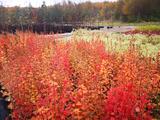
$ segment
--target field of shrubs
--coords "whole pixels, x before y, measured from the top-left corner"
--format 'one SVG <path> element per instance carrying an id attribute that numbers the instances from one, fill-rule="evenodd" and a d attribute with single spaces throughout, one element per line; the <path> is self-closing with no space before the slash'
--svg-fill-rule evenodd
<path id="1" fill-rule="evenodd" d="M 11 102 L 10 107 L 12 110 L 11 116 L 13 120 L 143 120 L 160 119 L 160 51 L 159 35 L 149 37 L 146 35 L 138 34 L 134 35 L 130 34 L 106 34 L 98 33 L 95 36 L 95 33 L 87 34 L 87 37 L 80 32 L 75 34 L 68 40 L 56 39 L 56 36 L 46 36 L 29 33 L 19 33 L 15 36 L 10 34 L 6 35 L 0 35 L 0 82 L 8 91 L 11 97 Z"/>

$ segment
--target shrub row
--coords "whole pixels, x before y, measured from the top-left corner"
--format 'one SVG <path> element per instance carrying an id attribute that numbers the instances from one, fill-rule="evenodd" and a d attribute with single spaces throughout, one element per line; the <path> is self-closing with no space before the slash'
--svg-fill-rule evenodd
<path id="1" fill-rule="evenodd" d="M 158 117 L 160 100 L 158 98 L 160 91 L 160 63 L 159 54 L 154 62 L 151 58 L 141 56 L 138 50 L 131 45 L 129 49 L 121 54 L 112 53 L 107 51 L 103 42 L 99 38 L 89 42 L 82 40 L 76 40 L 74 39 L 67 42 L 54 40 L 54 37 L 50 37 L 41 36 L 29 33 L 22 33 L 15 37 L 14 35 L 0 36 L 0 79 L 3 84 L 11 94 L 12 98 L 13 111 L 12 116 L 13 119 L 22 120 L 32 119 L 33 120 L 53 119 L 60 120 L 77 120 L 87 119 L 122 120 L 126 119 L 141 120 L 149 120 L 155 117 Z"/>

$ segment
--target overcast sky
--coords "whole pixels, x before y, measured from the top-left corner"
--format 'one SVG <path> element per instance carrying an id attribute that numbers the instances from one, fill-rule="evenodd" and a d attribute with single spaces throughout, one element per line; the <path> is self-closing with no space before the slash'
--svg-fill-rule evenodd
<path id="1" fill-rule="evenodd" d="M 3 4 L 5 6 L 24 6 L 22 7 L 27 6 L 28 6 L 30 2 L 32 5 L 32 6 L 37 7 L 41 6 L 43 1 L 47 2 L 46 3 L 46 5 L 52 5 L 56 3 L 60 3 L 61 1 L 61 3 L 65 0 L 0 0 Z M 70 1 L 78 3 L 81 2 L 89 1 L 93 2 L 97 2 L 110 1 L 117 1 L 115 0 L 70 0 Z"/>

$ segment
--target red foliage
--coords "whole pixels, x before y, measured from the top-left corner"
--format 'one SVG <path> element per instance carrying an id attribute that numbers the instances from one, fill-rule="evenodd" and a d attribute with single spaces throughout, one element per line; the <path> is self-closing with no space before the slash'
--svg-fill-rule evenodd
<path id="1" fill-rule="evenodd" d="M 131 84 L 126 84 L 128 85 L 122 85 L 118 87 L 114 88 L 111 89 L 108 93 L 108 95 L 105 108 L 105 120 L 122 120 L 126 119 L 137 120 L 151 120 L 151 117 L 149 113 L 151 111 L 147 110 L 147 106 L 149 103 L 149 101 L 146 93 L 143 92 L 143 93 L 138 94 L 135 88 L 137 88 Z"/>
<path id="2" fill-rule="evenodd" d="M 132 48 L 122 54 L 117 54 L 106 51 L 105 44 L 99 40 L 95 40 L 90 42 L 82 41 L 70 41 L 68 42 L 56 41 L 52 38 L 28 33 L 21 33 L 18 37 L 10 36 L 0 36 L 0 67 L 4 69 L 0 69 L 0 80 L 12 95 L 13 113 L 12 118 L 17 120 L 26 119 L 38 120 L 49 119 L 57 119 L 61 120 L 68 119 L 103 119 L 104 115 L 106 119 L 122 119 L 123 117 L 127 119 L 141 119 L 142 116 L 145 119 L 150 119 L 148 104 L 151 103 L 149 99 L 156 96 L 160 91 L 160 77 L 159 63 L 160 65 L 159 57 L 157 57 L 157 63 L 150 58 L 142 57 L 136 49 Z M 105 111 L 103 110 L 105 105 Z"/>

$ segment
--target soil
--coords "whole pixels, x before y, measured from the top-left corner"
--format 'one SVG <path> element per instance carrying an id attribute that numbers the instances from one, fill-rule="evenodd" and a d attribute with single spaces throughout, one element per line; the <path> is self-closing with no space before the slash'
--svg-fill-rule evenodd
<path id="1" fill-rule="evenodd" d="M 2 86 L 1 84 L 0 87 L 0 120 L 7 120 L 5 119 L 9 120 L 11 118 L 9 116 L 11 111 L 8 107 L 8 106 L 10 103 L 11 102 L 6 99 L 8 99 L 8 95 L 7 95 L 5 90 Z"/>

